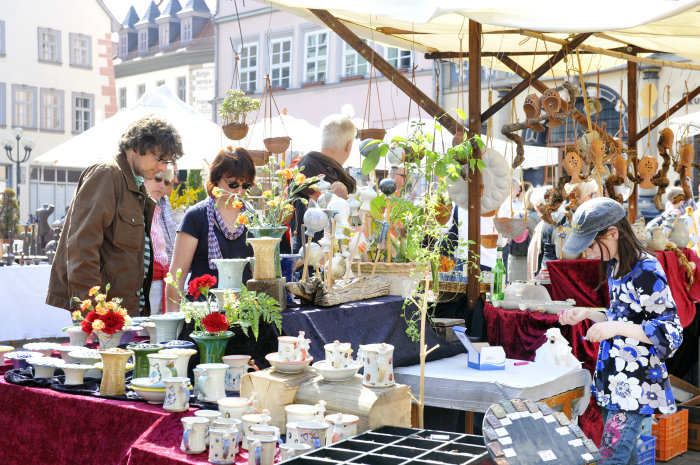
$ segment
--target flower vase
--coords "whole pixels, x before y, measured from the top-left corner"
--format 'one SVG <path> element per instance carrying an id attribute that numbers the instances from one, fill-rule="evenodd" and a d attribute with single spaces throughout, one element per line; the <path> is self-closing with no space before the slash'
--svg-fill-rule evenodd
<path id="1" fill-rule="evenodd" d="M 174 313 L 168 313 L 160 315 L 152 315 L 151 319 L 156 325 L 156 342 L 151 339 L 151 343 L 163 343 L 177 339 L 184 325 L 185 317 L 183 313 L 178 312 Z"/>
<path id="2" fill-rule="evenodd" d="M 134 352 L 134 361 L 133 378 L 145 378 L 149 376 L 149 361 L 147 356 L 148 354 L 157 353 L 163 349 L 163 346 L 156 344 L 147 344 L 142 343 L 138 344 L 128 344 L 127 349 Z"/>
<path id="3" fill-rule="evenodd" d="M 282 236 L 287 230 L 287 226 L 280 226 L 278 227 L 250 227 L 248 229 L 254 238 L 277 238 L 281 240 Z M 277 241 L 274 251 L 273 263 L 275 274 L 272 278 L 259 278 L 255 275 L 254 279 L 271 279 L 280 278 L 283 276 L 280 264 L 280 250 L 279 241 Z M 253 245 L 253 246 L 255 250 L 255 245 Z M 257 251 L 255 253 L 257 257 Z"/>
<path id="4" fill-rule="evenodd" d="M 69 345 L 73 346 L 77 346 L 84 347 L 87 345 L 87 334 L 82 330 L 81 326 L 72 326 L 74 327 L 69 327 L 66 331 L 68 335 L 69 339 Z"/>
<path id="5" fill-rule="evenodd" d="M 125 378 L 126 364 L 128 360 L 134 353 L 133 351 L 116 348 L 115 349 L 101 350 L 99 352 L 103 362 L 103 372 L 100 387 L 100 394 L 110 396 L 120 396 L 125 394 Z"/>
<path id="6" fill-rule="evenodd" d="M 281 276 L 281 270 L 279 258 L 275 259 L 275 249 L 279 246 L 280 238 L 266 237 L 250 238 L 248 240 L 253 247 L 255 256 L 255 265 L 253 278 L 256 280 L 273 280 L 277 278 L 277 268 L 280 272 L 279 278 Z"/>
<path id="7" fill-rule="evenodd" d="M 221 335 L 212 335 L 201 332 L 194 332 L 189 335 L 198 344 L 200 355 L 200 364 L 209 363 L 222 363 L 222 357 L 225 353 L 228 342 L 235 334 L 231 331 L 226 331 Z"/>
<path id="8" fill-rule="evenodd" d="M 236 290 L 240 290 L 242 286 L 242 275 L 246 265 L 248 264 L 249 260 L 248 258 L 242 259 L 232 259 L 212 259 L 218 271 L 218 278 L 217 288 L 222 290 L 227 289 Z"/>
<path id="9" fill-rule="evenodd" d="M 120 330 L 115 332 L 114 334 L 108 334 L 102 331 L 96 332 L 99 342 L 99 349 L 103 350 L 115 348 L 119 345 L 124 332 Z"/>

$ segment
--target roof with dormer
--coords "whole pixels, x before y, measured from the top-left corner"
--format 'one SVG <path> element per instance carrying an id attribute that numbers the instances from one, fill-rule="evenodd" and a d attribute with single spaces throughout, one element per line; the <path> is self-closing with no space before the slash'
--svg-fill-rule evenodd
<path id="1" fill-rule="evenodd" d="M 160 12 L 157 6 L 153 0 L 152 0 L 147 9 L 142 16 L 141 20 L 136 23 L 137 27 L 139 25 L 149 24 L 149 23 L 155 26 L 155 19 L 160 16 Z"/>
<path id="2" fill-rule="evenodd" d="M 177 14 L 182 8 L 178 0 L 170 0 L 162 11 L 160 16 L 155 19 L 160 20 L 167 18 L 172 18 L 177 19 Z"/>
<path id="3" fill-rule="evenodd" d="M 205 0 L 188 0 L 185 6 L 182 10 L 182 12 L 187 12 L 191 11 L 203 13 L 211 13 L 211 12 L 206 3 Z"/>
<path id="4" fill-rule="evenodd" d="M 125 18 L 121 24 L 122 28 L 133 28 L 135 24 L 139 21 L 139 17 L 134 7 L 132 5 L 127 13 Z"/>

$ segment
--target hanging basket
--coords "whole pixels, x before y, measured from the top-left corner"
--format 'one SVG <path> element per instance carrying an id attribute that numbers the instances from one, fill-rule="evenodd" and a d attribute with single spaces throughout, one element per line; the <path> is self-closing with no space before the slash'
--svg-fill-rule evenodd
<path id="1" fill-rule="evenodd" d="M 244 138 L 248 133 L 249 127 L 246 123 L 229 123 L 221 126 L 226 137 L 232 140 L 240 140 Z"/>
<path id="2" fill-rule="evenodd" d="M 270 151 L 260 150 L 248 150 L 249 155 L 250 155 L 254 162 L 255 166 L 266 166 L 271 155 Z"/>
<path id="3" fill-rule="evenodd" d="M 481 235 L 481 245 L 486 248 L 490 249 L 497 248 L 498 234 L 484 234 L 486 235 Z"/>
<path id="4" fill-rule="evenodd" d="M 435 217 L 439 224 L 444 226 L 450 220 L 452 209 L 452 205 L 438 205 L 436 208 L 436 213 Z"/>
<path id="5" fill-rule="evenodd" d="M 283 136 L 281 137 L 277 137 L 267 138 L 263 140 L 265 146 L 268 151 L 273 154 L 280 154 L 285 152 L 289 147 L 291 140 L 291 138 L 287 136 Z"/>
<path id="6" fill-rule="evenodd" d="M 528 223 L 527 218 L 511 218 L 506 217 L 502 218 L 494 218 L 494 227 L 501 235 L 509 239 L 517 238 L 522 235 L 527 227 Z"/>
<path id="7" fill-rule="evenodd" d="M 386 130 L 377 128 L 370 128 L 368 129 L 361 129 L 357 131 L 357 136 L 359 140 L 371 139 L 375 140 L 383 140 L 386 134 Z"/>

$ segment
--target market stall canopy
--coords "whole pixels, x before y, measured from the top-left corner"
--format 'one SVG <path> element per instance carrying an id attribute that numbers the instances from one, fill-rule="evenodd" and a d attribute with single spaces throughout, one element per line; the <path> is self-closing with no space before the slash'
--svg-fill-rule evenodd
<path id="1" fill-rule="evenodd" d="M 287 114 L 282 114 L 272 118 L 266 118 L 259 120 L 253 124 L 249 125 L 249 130 L 247 136 L 238 144 L 231 145 L 239 145 L 251 150 L 265 150 L 263 139 L 271 137 L 287 136 L 291 137 L 291 141 L 289 150 L 296 152 L 305 153 L 309 151 L 320 149 L 321 139 L 321 129 L 303 119 L 294 117 Z"/>
<path id="2" fill-rule="evenodd" d="M 495 0 L 487 3 L 470 0 L 357 0 L 350 2 L 343 0 L 259 0 L 260 2 L 302 17 L 325 27 L 324 23 L 308 9 L 325 9 L 361 38 L 406 50 L 422 53 L 468 51 L 468 19 L 482 23 L 482 66 L 511 72 L 493 54 L 505 54 L 529 71 L 546 62 L 561 46 L 531 37 L 526 34 L 536 31 L 556 40 L 570 39 L 570 34 L 589 32 L 595 33 L 585 41 L 585 45 L 609 50 L 628 51 L 626 46 L 631 45 L 641 50 L 671 53 L 695 62 L 700 62 L 700 0 L 659 1 L 653 0 L 593 0 L 583 3 L 562 2 L 558 0 L 544 0 L 537 2 L 524 2 L 520 0 Z M 580 55 L 584 72 L 625 64 L 625 59 L 584 52 Z M 553 73 L 561 76 L 574 67 L 574 59 L 554 64 Z"/>
<path id="3" fill-rule="evenodd" d="M 692 137 L 700 133 L 700 111 L 670 119 L 669 127 L 672 129 L 677 138 L 684 137 Z"/>
<path id="4" fill-rule="evenodd" d="M 170 122 L 179 131 L 183 144 L 184 154 L 178 161 L 178 169 L 202 169 L 207 161 L 211 162 L 223 146 L 229 145 L 233 142 L 224 136 L 221 127 L 197 113 L 195 109 L 189 106 L 173 95 L 167 87 L 161 86 L 145 93 L 132 107 L 121 110 L 115 115 L 37 157 L 32 163 L 62 167 L 85 168 L 93 164 L 110 160 L 118 150 L 118 143 L 120 138 L 132 122 L 146 115 L 154 114 Z"/>

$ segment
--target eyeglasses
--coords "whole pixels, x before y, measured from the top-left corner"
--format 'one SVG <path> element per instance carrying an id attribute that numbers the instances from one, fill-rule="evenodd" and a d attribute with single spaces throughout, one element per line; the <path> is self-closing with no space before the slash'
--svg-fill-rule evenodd
<path id="1" fill-rule="evenodd" d="M 169 187 L 172 183 L 172 181 L 167 181 L 157 177 L 153 179 L 155 180 L 154 181 L 158 183 L 163 182 L 166 187 Z"/>
<path id="2" fill-rule="evenodd" d="M 153 155 L 159 163 L 165 164 L 166 166 L 170 166 L 174 165 L 175 162 L 171 160 L 165 160 L 165 159 L 160 157 L 154 153 L 153 154 Z"/>
<path id="3" fill-rule="evenodd" d="M 245 183 L 241 184 L 236 181 L 228 182 L 224 180 L 230 189 L 234 190 L 239 188 L 240 187 L 247 191 L 248 190 L 252 187 L 253 187 L 253 184 L 249 183 Z"/>

